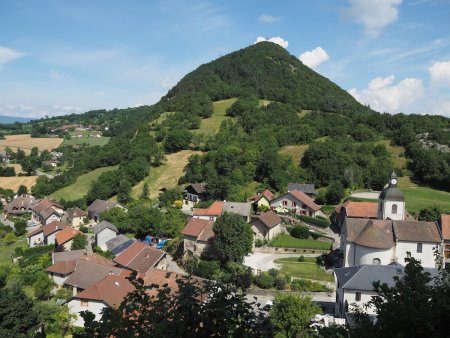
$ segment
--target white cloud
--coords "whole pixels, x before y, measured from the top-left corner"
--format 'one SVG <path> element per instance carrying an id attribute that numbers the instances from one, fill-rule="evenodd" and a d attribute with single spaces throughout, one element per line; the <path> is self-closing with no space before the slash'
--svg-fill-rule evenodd
<path id="1" fill-rule="evenodd" d="M 263 14 L 259 16 L 259 21 L 262 22 L 267 23 L 271 23 L 275 22 L 279 20 L 279 18 L 270 15 L 264 14 Z"/>
<path id="2" fill-rule="evenodd" d="M 40 117 L 42 116 L 36 116 L 38 115 L 36 111 L 35 107 L 25 104 L 5 104 L 2 106 L 0 106 L 0 115 L 3 115 L 15 117 L 28 117 L 33 118 Z"/>
<path id="3" fill-rule="evenodd" d="M 261 37 L 257 37 L 255 43 L 264 42 L 262 41 L 267 41 L 275 43 L 283 47 L 283 48 L 287 48 L 288 46 L 288 41 L 280 37 L 275 37 L 269 38 L 263 37 L 259 36 Z"/>
<path id="4" fill-rule="evenodd" d="M 319 47 L 317 47 L 311 51 L 307 51 L 303 53 L 299 56 L 300 61 L 301 61 L 307 66 L 313 69 L 314 69 L 322 63 L 326 61 L 330 58 L 328 54 L 323 48 Z"/>
<path id="5" fill-rule="evenodd" d="M 367 89 L 359 91 L 355 88 L 350 89 L 348 91 L 355 99 L 364 104 L 370 105 L 372 109 L 377 111 L 395 113 L 402 112 L 409 113 L 411 105 L 421 99 L 424 95 L 425 90 L 421 79 L 408 78 L 401 81 L 397 84 L 393 84 L 395 78 L 394 74 L 389 76 L 384 78 L 379 77 L 372 80 L 370 82 Z"/>
<path id="6" fill-rule="evenodd" d="M 444 61 L 442 62 L 434 62 L 428 69 L 431 82 L 436 85 L 450 85 L 450 61 Z"/>
<path id="7" fill-rule="evenodd" d="M 19 52 L 15 50 L 8 48 L 0 46 L 0 65 L 8 63 L 14 61 L 19 58 L 25 55 L 25 53 Z"/>
<path id="8" fill-rule="evenodd" d="M 398 7 L 402 2 L 402 0 L 349 0 L 350 7 L 342 9 L 342 13 L 347 17 L 348 17 L 355 22 L 364 26 L 365 33 L 370 36 L 375 37 L 379 35 L 383 28 L 397 20 L 398 16 Z"/>
<path id="9" fill-rule="evenodd" d="M 445 116 L 450 117 L 450 101 L 446 100 L 443 100 L 437 103 L 435 102 L 432 108 L 432 112 L 433 114 L 437 114 Z"/>

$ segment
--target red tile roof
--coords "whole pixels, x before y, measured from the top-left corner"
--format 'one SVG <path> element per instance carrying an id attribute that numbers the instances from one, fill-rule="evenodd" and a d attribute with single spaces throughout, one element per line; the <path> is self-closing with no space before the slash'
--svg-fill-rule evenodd
<path id="1" fill-rule="evenodd" d="M 80 293 L 73 298 L 77 299 L 81 299 L 102 301 L 106 304 L 111 307 L 117 307 L 124 299 L 129 293 L 135 290 L 135 287 L 126 279 L 122 277 L 113 275 L 109 275 L 104 278 L 85 290 Z"/>
<path id="2" fill-rule="evenodd" d="M 60 274 L 65 275 L 72 273 L 75 269 L 76 264 L 76 260 L 71 260 L 73 261 L 63 261 L 57 262 L 54 264 L 45 269 L 48 272 L 56 273 Z"/>
<path id="3" fill-rule="evenodd" d="M 185 225 L 185 226 L 181 233 L 184 235 L 189 236 L 195 237 L 197 238 L 201 233 L 207 224 L 213 224 L 213 222 L 212 221 L 193 218 Z"/>
<path id="4" fill-rule="evenodd" d="M 136 271 L 145 275 L 160 261 L 165 254 L 165 252 L 161 250 L 151 247 L 146 244 L 142 242 L 135 242 L 126 249 L 118 256 L 114 258 L 114 262 L 131 270 Z"/>
<path id="5" fill-rule="evenodd" d="M 220 216 L 222 213 L 224 202 L 220 201 L 216 201 L 208 208 L 204 209 L 198 208 L 194 208 L 193 211 L 193 215 L 196 216 Z"/>
<path id="6" fill-rule="evenodd" d="M 68 225 L 58 221 L 53 221 L 27 234 L 27 238 L 37 234 L 41 232 L 43 232 L 44 236 L 46 237 L 53 233 L 57 231 L 63 230 L 64 228 L 68 227 Z"/>
<path id="7" fill-rule="evenodd" d="M 378 203 L 376 202 L 361 202 L 347 201 L 345 206 L 342 207 L 345 208 L 348 217 L 354 217 L 365 218 L 363 217 L 372 218 L 377 218 L 378 214 Z"/>
<path id="8" fill-rule="evenodd" d="M 274 194 L 268 189 L 265 189 L 265 190 L 257 195 L 254 196 L 249 199 L 251 200 L 255 200 L 253 201 L 257 202 L 263 197 L 265 197 L 269 202 L 274 198 Z"/>
<path id="9" fill-rule="evenodd" d="M 78 234 L 84 234 L 78 230 L 71 227 L 67 227 L 65 228 L 56 234 L 56 241 L 58 245 L 62 245 L 67 242 L 71 240 Z"/>
<path id="10" fill-rule="evenodd" d="M 444 240 L 450 240 L 450 215 L 444 214 L 441 215 L 441 219 L 442 235 Z"/>
<path id="11" fill-rule="evenodd" d="M 204 279 L 197 277 L 193 276 L 189 277 L 181 275 L 176 273 L 163 270 L 159 269 L 154 269 L 148 273 L 144 278 L 144 285 L 151 285 L 153 284 L 159 286 L 159 288 L 150 289 L 149 294 L 152 295 L 157 295 L 157 290 L 165 286 L 169 287 L 171 289 L 171 293 L 178 293 L 179 287 L 177 281 L 184 278 L 191 278 L 191 282 L 194 284 L 201 285 Z M 205 300 L 207 295 L 201 295 L 200 300 Z"/>
<path id="12" fill-rule="evenodd" d="M 303 192 L 298 190 L 294 190 L 287 193 L 290 194 L 303 203 L 313 210 L 317 212 L 320 208 L 320 206 L 315 203 L 310 197 Z"/>

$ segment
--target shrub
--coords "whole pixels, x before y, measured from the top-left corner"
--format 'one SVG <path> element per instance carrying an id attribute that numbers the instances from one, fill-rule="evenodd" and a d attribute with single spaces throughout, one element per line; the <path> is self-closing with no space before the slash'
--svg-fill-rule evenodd
<path id="1" fill-rule="evenodd" d="M 330 291 L 330 289 L 326 286 L 320 283 L 311 281 L 309 280 L 301 279 L 297 279 L 293 281 L 292 281 L 290 285 L 290 287 L 292 291 L 301 292 L 323 292 Z"/>
<path id="2" fill-rule="evenodd" d="M 268 289 L 274 286 L 274 278 L 267 272 L 262 272 L 262 273 L 254 278 L 254 281 L 256 285 L 263 289 Z"/>
<path id="3" fill-rule="evenodd" d="M 304 262 L 305 259 L 303 255 L 302 254 L 299 258 L 300 263 L 301 262 Z"/>
<path id="4" fill-rule="evenodd" d="M 181 209 L 183 205 L 183 201 L 181 200 L 175 200 L 174 205 L 177 209 Z"/>
<path id="5" fill-rule="evenodd" d="M 283 276 L 279 276 L 275 278 L 275 285 L 278 290 L 284 290 L 287 284 L 286 278 Z"/>
<path id="6" fill-rule="evenodd" d="M 263 240 L 260 239 L 256 239 L 255 242 L 255 247 L 262 247 L 264 244 Z"/>
<path id="7" fill-rule="evenodd" d="M 207 278 L 212 278 L 212 277 L 216 272 L 220 270 L 220 262 L 211 260 L 211 261 L 204 260 L 200 260 L 197 265 L 195 270 L 195 274 L 200 277 Z"/>
<path id="8" fill-rule="evenodd" d="M 268 274 L 272 276 L 274 278 L 276 278 L 278 276 L 279 272 L 277 269 L 273 268 L 272 268 L 268 270 Z"/>
<path id="9" fill-rule="evenodd" d="M 292 237 L 303 239 L 307 239 L 309 236 L 309 228 L 305 226 L 299 225 L 298 225 L 293 228 L 292 228 L 290 233 Z"/>
<path id="10" fill-rule="evenodd" d="M 86 234 L 87 232 L 88 234 L 88 230 L 89 230 L 86 226 L 80 226 L 79 229 L 80 231 Z"/>
<path id="11" fill-rule="evenodd" d="M 270 208 L 268 206 L 262 205 L 260 206 L 258 206 L 258 211 L 262 212 L 263 213 L 269 211 Z"/>
<path id="12" fill-rule="evenodd" d="M 330 221 L 328 220 L 319 219 L 317 218 L 304 215 L 298 215 L 297 217 L 301 220 L 305 221 L 306 222 L 314 224 L 318 226 L 326 228 L 327 227 L 330 225 Z"/>

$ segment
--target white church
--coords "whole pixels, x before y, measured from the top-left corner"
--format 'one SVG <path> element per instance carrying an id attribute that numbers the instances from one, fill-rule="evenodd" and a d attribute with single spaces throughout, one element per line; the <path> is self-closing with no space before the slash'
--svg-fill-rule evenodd
<path id="1" fill-rule="evenodd" d="M 342 267 L 349 267 L 363 265 L 381 265 L 398 264 L 405 265 L 405 258 L 411 256 L 421 261 L 422 267 L 433 268 L 437 267 L 435 254 L 436 250 L 442 252 L 442 236 L 437 223 L 411 220 L 405 208 L 405 201 L 403 193 L 397 187 L 397 176 L 393 173 L 390 179 L 388 187 L 382 191 L 379 197 L 377 219 L 369 218 L 354 218 L 346 217 L 341 228 L 341 240 L 340 247 L 342 254 Z"/>

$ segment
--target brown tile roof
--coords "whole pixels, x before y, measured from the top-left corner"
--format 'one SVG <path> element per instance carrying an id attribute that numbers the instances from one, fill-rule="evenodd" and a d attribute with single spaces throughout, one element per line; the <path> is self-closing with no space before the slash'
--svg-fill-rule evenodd
<path id="1" fill-rule="evenodd" d="M 207 224 L 209 223 L 213 224 L 213 222 L 212 221 L 193 218 L 189 220 L 183 229 L 181 233 L 182 234 L 188 236 L 196 237 L 197 238 L 201 233 Z"/>
<path id="2" fill-rule="evenodd" d="M 258 218 L 261 222 L 263 224 L 269 229 L 274 227 L 280 223 L 281 223 L 282 219 L 274 212 L 271 210 L 269 211 L 264 213 L 258 216 Z"/>
<path id="3" fill-rule="evenodd" d="M 148 273 L 143 279 L 145 285 L 149 285 L 154 284 L 159 286 L 159 288 L 166 286 L 170 288 L 172 293 L 177 293 L 179 289 L 178 285 L 177 280 L 187 278 L 191 278 L 192 283 L 194 283 L 198 285 L 202 284 L 204 280 L 202 278 L 193 276 L 189 277 L 181 275 L 176 273 L 163 270 L 159 269 L 154 269 Z M 152 289 L 148 292 L 152 295 L 156 295 L 158 289 Z M 206 296 L 202 296 L 203 300 L 207 297 Z"/>
<path id="4" fill-rule="evenodd" d="M 204 209 L 198 208 L 194 208 L 193 211 L 193 215 L 196 216 L 219 216 L 222 214 L 224 202 L 219 201 L 215 201 L 209 208 Z"/>
<path id="5" fill-rule="evenodd" d="M 56 234 L 56 241 L 58 245 L 61 245 L 71 240 L 78 234 L 84 234 L 75 228 L 69 226 L 60 231 Z"/>
<path id="6" fill-rule="evenodd" d="M 368 222 L 369 222 L 369 220 L 364 218 L 347 218 L 345 221 L 345 229 L 347 236 L 348 241 L 353 242 L 357 236 Z"/>
<path id="7" fill-rule="evenodd" d="M 79 208 L 76 208 L 69 210 L 68 213 L 69 218 L 80 217 L 86 217 L 87 215 L 87 213 L 81 209 Z"/>
<path id="8" fill-rule="evenodd" d="M 193 183 L 195 184 L 190 184 L 190 185 L 194 191 L 198 194 L 201 194 L 205 192 L 206 190 L 206 183 Z M 187 189 L 189 187 L 188 185 Z"/>
<path id="9" fill-rule="evenodd" d="M 207 223 L 203 230 L 200 234 L 197 239 L 199 241 L 207 242 L 211 240 L 215 237 L 215 233 L 213 231 L 213 222 L 209 222 L 211 223 Z"/>
<path id="10" fill-rule="evenodd" d="M 41 232 L 43 232 L 44 236 L 46 237 L 53 233 L 57 231 L 63 230 L 64 228 L 68 227 L 68 225 L 58 221 L 52 221 L 50 223 L 40 227 L 37 229 L 27 234 L 27 238 L 35 235 Z"/>
<path id="11" fill-rule="evenodd" d="M 83 249 L 79 249 L 81 250 L 75 250 L 60 252 L 53 252 L 52 255 L 52 259 L 53 263 L 75 260 L 85 255 L 86 251 Z"/>
<path id="12" fill-rule="evenodd" d="M 320 206 L 315 203 L 310 197 L 303 192 L 298 190 L 293 190 L 287 193 L 290 194 L 303 203 L 313 210 L 317 212 L 320 208 Z"/>
<path id="13" fill-rule="evenodd" d="M 33 211 L 40 213 L 45 210 L 52 207 L 55 207 L 59 209 L 62 209 L 62 206 L 54 200 L 52 199 L 44 199 L 42 200 L 41 200 L 34 206 Z"/>
<path id="14" fill-rule="evenodd" d="M 384 220 L 369 220 L 363 228 L 356 237 L 353 242 L 360 245 L 371 248 L 384 249 L 389 249 L 393 247 L 395 243 L 392 228 L 392 222 Z"/>
<path id="15" fill-rule="evenodd" d="M 441 216 L 441 220 L 442 234 L 444 240 L 450 240 L 450 215 L 446 214 L 442 214 Z"/>
<path id="16" fill-rule="evenodd" d="M 257 202 L 263 197 L 265 197 L 269 202 L 274 198 L 274 194 L 268 189 L 265 189 L 264 191 L 250 198 L 250 200 L 255 200 L 253 201 Z"/>
<path id="17" fill-rule="evenodd" d="M 45 270 L 45 271 L 58 273 L 63 274 L 68 274 L 74 271 L 76 264 L 77 260 L 82 260 L 95 263 L 100 264 L 107 266 L 117 266 L 114 262 L 98 254 L 94 253 L 87 253 L 83 250 L 76 250 L 67 252 L 75 252 L 74 258 L 65 260 L 57 260 L 58 254 L 62 254 L 65 252 L 54 253 L 53 260 L 56 262 Z M 71 258 L 69 254 L 65 258 Z"/>
<path id="18" fill-rule="evenodd" d="M 88 212 L 93 212 L 99 214 L 112 208 L 120 206 L 121 205 L 115 202 L 102 200 L 97 199 L 87 208 Z"/>
<path id="19" fill-rule="evenodd" d="M 54 264 L 50 266 L 45 269 L 47 272 L 51 272 L 60 274 L 65 275 L 72 273 L 75 269 L 76 264 L 76 260 L 72 260 L 70 261 L 61 261 Z"/>
<path id="20" fill-rule="evenodd" d="M 123 274 L 124 269 L 112 266 L 109 266 L 88 261 L 80 259 L 76 261 L 75 271 L 65 280 L 64 284 L 71 286 L 75 286 L 82 289 L 86 289 L 88 288 L 111 273 L 118 276 Z"/>
<path id="21" fill-rule="evenodd" d="M 427 242 L 437 243 L 441 241 L 441 236 L 438 229 L 437 225 L 433 222 L 417 221 L 411 221 L 393 221 L 393 226 L 396 238 L 402 241 Z"/>
<path id="22" fill-rule="evenodd" d="M 377 218 L 378 214 L 378 203 L 376 202 L 360 202 L 348 201 L 345 203 L 350 202 L 346 205 L 342 207 L 345 208 L 348 217 L 356 217 L 365 218 L 363 217 L 372 218 Z"/>
<path id="23" fill-rule="evenodd" d="M 111 307 L 117 307 L 129 293 L 135 290 L 135 288 L 126 278 L 112 275 L 108 275 L 80 293 L 73 298 L 78 299 L 95 300 L 104 302 L 107 305 Z"/>
<path id="24" fill-rule="evenodd" d="M 165 255 L 164 251 L 151 247 L 146 244 L 142 242 L 135 242 L 125 250 L 118 256 L 114 258 L 114 262 L 131 270 L 136 271 L 144 275 L 148 273 L 161 259 Z"/>
<path id="25" fill-rule="evenodd" d="M 17 214 L 26 212 L 30 212 L 34 207 L 37 202 L 37 201 L 33 196 L 29 195 L 22 195 L 17 197 L 7 205 L 5 209 L 6 209 L 7 213 L 12 214 Z"/>

